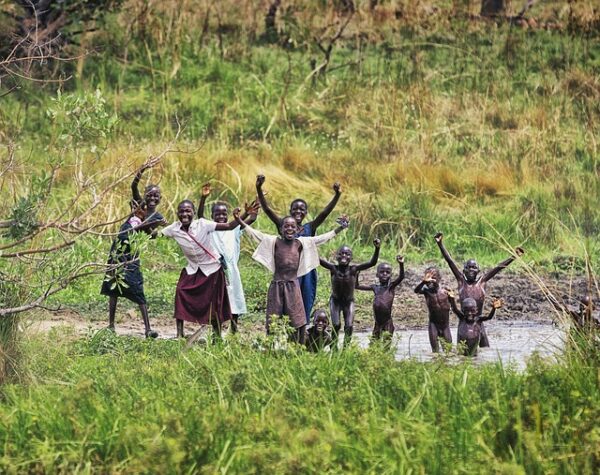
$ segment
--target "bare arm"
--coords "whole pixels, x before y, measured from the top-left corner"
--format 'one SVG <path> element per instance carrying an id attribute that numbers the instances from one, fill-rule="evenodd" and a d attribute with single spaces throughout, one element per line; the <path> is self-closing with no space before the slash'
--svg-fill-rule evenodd
<path id="1" fill-rule="evenodd" d="M 210 183 L 206 183 L 202 186 L 201 197 L 198 205 L 197 218 L 199 219 L 204 217 L 204 213 L 205 203 L 207 198 L 211 191 L 211 187 Z"/>
<path id="2" fill-rule="evenodd" d="M 137 203 L 138 205 L 142 203 L 143 199 L 140 193 L 138 188 L 142 175 L 146 169 L 150 168 L 144 164 L 137 172 L 131 184 L 132 196 L 133 201 Z"/>
<path id="3" fill-rule="evenodd" d="M 365 291 L 372 290 L 372 287 L 367 285 L 360 284 L 359 282 L 359 278 L 360 272 L 357 272 L 356 275 L 355 285 L 355 289 Z"/>
<path id="4" fill-rule="evenodd" d="M 512 256 L 498 264 L 496 267 L 490 270 L 482 277 L 481 281 L 485 283 L 490 280 L 502 270 L 507 267 L 517 258 L 515 257 L 520 256 L 524 254 L 523 248 L 517 247 L 515 251 L 516 256 L 513 256 Z"/>
<path id="5" fill-rule="evenodd" d="M 333 271 L 335 267 L 334 264 L 333 264 L 329 262 L 324 259 L 320 258 L 320 265 L 325 268 L 331 271 Z"/>
<path id="6" fill-rule="evenodd" d="M 380 250 L 381 242 L 379 238 L 374 239 L 374 245 L 375 247 L 373 255 L 370 261 L 365 263 L 359 264 L 355 266 L 356 271 L 359 271 L 367 269 L 376 265 L 379 256 Z"/>
<path id="7" fill-rule="evenodd" d="M 337 204 L 341 195 L 341 189 L 340 184 L 336 182 L 333 186 L 333 189 L 335 193 L 333 198 L 328 204 L 315 218 L 310 224 L 311 226 L 312 235 L 315 236 L 317 228 L 321 225 L 333 210 Z"/>
<path id="8" fill-rule="evenodd" d="M 495 299 L 492 304 L 492 308 L 489 314 L 485 317 L 480 317 L 479 320 L 481 322 L 490 320 L 494 317 L 496 310 L 502 307 L 503 303 L 502 299 Z"/>
<path id="9" fill-rule="evenodd" d="M 398 262 L 399 266 L 399 275 L 395 280 L 391 282 L 390 287 L 392 289 L 396 288 L 402 281 L 403 280 L 405 276 L 404 267 L 404 257 L 400 255 L 396 255 L 396 261 Z"/>
<path id="10" fill-rule="evenodd" d="M 265 180 L 264 175 L 258 175 L 257 177 L 256 184 L 257 196 L 260 204 L 266 215 L 267 215 L 279 230 L 280 225 L 282 220 L 270 207 L 267 202 L 264 194 L 262 190 L 262 186 Z"/>
<path id="11" fill-rule="evenodd" d="M 457 281 L 461 282 L 465 279 L 462 274 L 458 268 L 456 264 L 452 259 L 442 242 L 443 238 L 443 233 L 438 233 L 433 237 L 436 241 L 444 259 L 445 259 Z"/>
<path id="12" fill-rule="evenodd" d="M 240 225 L 243 227 L 247 226 L 245 222 L 241 220 L 240 216 L 240 212 L 241 212 L 240 208 L 235 208 L 233 212 L 234 218 L 230 222 L 225 224 L 221 223 L 216 223 L 215 231 L 227 231 L 235 229 L 236 227 Z"/>
<path id="13" fill-rule="evenodd" d="M 457 316 L 460 319 L 464 319 L 464 315 L 461 310 L 457 307 L 455 295 L 452 291 L 446 290 L 448 297 L 452 310 Z"/>

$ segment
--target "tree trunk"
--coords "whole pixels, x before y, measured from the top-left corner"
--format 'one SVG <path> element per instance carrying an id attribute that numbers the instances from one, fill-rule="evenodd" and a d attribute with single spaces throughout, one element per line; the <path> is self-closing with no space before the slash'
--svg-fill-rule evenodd
<path id="1" fill-rule="evenodd" d="M 506 4 L 505 0 L 481 0 L 481 9 L 480 14 L 481 16 L 490 17 L 504 15 L 506 10 Z"/>

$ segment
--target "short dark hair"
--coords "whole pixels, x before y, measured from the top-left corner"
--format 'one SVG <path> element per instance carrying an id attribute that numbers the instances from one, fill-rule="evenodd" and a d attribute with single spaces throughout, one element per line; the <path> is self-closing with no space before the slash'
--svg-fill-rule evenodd
<path id="1" fill-rule="evenodd" d="M 216 207 L 220 206 L 224 206 L 227 208 L 228 208 L 228 204 L 222 201 L 216 201 L 211 207 L 211 214 L 215 212 Z"/>
<path id="2" fill-rule="evenodd" d="M 307 202 L 303 199 L 301 198 L 297 198 L 292 201 L 290 205 L 290 211 L 291 209 L 293 204 L 297 202 L 300 202 L 304 204 L 307 210 L 308 210 L 308 206 Z"/>
<path id="3" fill-rule="evenodd" d="M 194 205 L 193 201 L 192 201 L 188 199 L 184 199 L 178 204 L 177 208 L 184 204 L 189 204 L 191 205 L 193 209 L 195 209 L 195 205 Z"/>

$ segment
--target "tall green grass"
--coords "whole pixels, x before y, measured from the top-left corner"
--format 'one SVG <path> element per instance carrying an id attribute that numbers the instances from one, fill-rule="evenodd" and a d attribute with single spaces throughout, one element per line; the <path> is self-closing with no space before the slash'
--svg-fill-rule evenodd
<path id="1" fill-rule="evenodd" d="M 260 350 L 248 341 L 232 340 L 218 346 L 198 346 L 184 352 L 179 341 L 147 341 L 116 337 L 103 331 L 82 340 L 73 340 L 70 335 L 55 330 L 47 336 L 32 338 L 27 345 L 29 379 L 20 384 L 2 386 L 0 437 L 3 449 L 0 465 L 5 473 L 19 472 L 226 473 L 474 473 L 591 473 L 600 461 L 597 423 L 600 413 L 597 357 L 572 351 L 557 365 L 534 358 L 523 373 L 495 363 L 477 367 L 468 362 L 452 366 L 441 360 L 426 364 L 409 361 L 394 362 L 392 355 L 377 347 L 364 351 L 355 349 L 333 354 L 308 354 L 293 347 L 286 350 Z"/>

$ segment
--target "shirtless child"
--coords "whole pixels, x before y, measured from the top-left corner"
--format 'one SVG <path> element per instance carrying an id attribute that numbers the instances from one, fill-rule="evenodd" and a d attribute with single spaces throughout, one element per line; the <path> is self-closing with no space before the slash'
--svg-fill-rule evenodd
<path id="1" fill-rule="evenodd" d="M 492 303 L 492 308 L 489 314 L 485 317 L 478 311 L 477 302 L 471 298 L 464 299 L 461 304 L 462 310 L 457 307 L 454 293 L 449 290 L 448 296 L 452 309 L 459 319 L 459 323 L 457 335 L 457 340 L 459 345 L 464 345 L 463 356 L 476 356 L 480 342 L 482 331 L 482 322 L 493 318 L 497 309 L 501 308 L 503 304 L 502 299 L 494 299 Z"/>
<path id="2" fill-rule="evenodd" d="M 344 346 L 348 345 L 351 339 L 353 330 L 354 308 L 354 291 L 356 283 L 356 276 L 359 271 L 367 269 L 374 266 L 377 262 L 379 255 L 381 242 L 377 237 L 373 242 L 375 249 L 373 256 L 369 262 L 356 265 L 350 265 L 352 258 L 352 250 L 347 246 L 340 247 L 337 252 L 337 258 L 338 264 L 336 265 L 320 258 L 321 265 L 330 271 L 331 277 L 332 291 L 329 302 L 332 322 L 333 326 L 333 337 L 334 341 L 333 348 L 337 349 L 337 340 L 341 324 L 341 316 L 343 313 L 344 321 Z"/>
<path id="3" fill-rule="evenodd" d="M 475 259 L 466 260 L 462 273 L 443 245 L 443 233 L 437 233 L 434 237 L 444 258 L 448 264 L 458 283 L 458 295 L 462 305 L 463 301 L 468 298 L 476 300 L 478 313 L 481 314 L 485 298 L 485 289 L 487 282 L 513 262 L 517 256 L 523 256 L 524 250 L 519 247 L 515 248 L 515 255 L 503 261 L 482 276 L 478 277 L 480 269 Z M 483 325 L 481 325 L 481 332 L 480 347 L 489 347 L 489 342 Z"/>
<path id="4" fill-rule="evenodd" d="M 439 352 L 439 338 L 443 339 L 449 344 L 453 343 L 449 324 L 450 304 L 447 291 L 441 288 L 441 276 L 439 270 L 434 267 L 430 267 L 425 270 L 425 275 L 422 281 L 415 287 L 414 292 L 418 294 L 424 295 L 429 314 L 429 326 L 428 331 L 430 344 L 433 352 Z"/>
<path id="5" fill-rule="evenodd" d="M 395 257 L 399 265 L 399 275 L 395 280 L 391 281 L 392 271 L 391 265 L 387 263 L 378 264 L 376 276 L 379 280 L 379 284 L 367 285 L 361 285 L 358 281 L 358 272 L 355 289 L 359 290 L 372 290 L 374 294 L 373 308 L 375 323 L 372 335 L 374 339 L 380 339 L 384 331 L 390 339 L 395 330 L 392 319 L 392 308 L 396 289 L 400 284 L 404 278 L 404 260 L 403 256 L 399 255 Z"/>
<path id="6" fill-rule="evenodd" d="M 267 294 L 266 325 L 267 334 L 269 334 L 272 315 L 282 316 L 287 315 L 290 319 L 290 324 L 295 330 L 294 340 L 302 344 L 305 340 L 306 318 L 298 277 L 305 274 L 318 267 L 319 261 L 317 246 L 324 244 L 348 227 L 349 222 L 346 216 L 341 217 L 336 221 L 341 225 L 334 230 L 324 234 L 313 237 L 296 237 L 297 229 L 296 220 L 290 216 L 283 218 L 279 236 L 265 234 L 246 225 L 237 214 L 236 218 L 240 224 L 258 244 L 253 256 L 255 260 L 263 265 L 273 273 L 273 278 Z"/>

